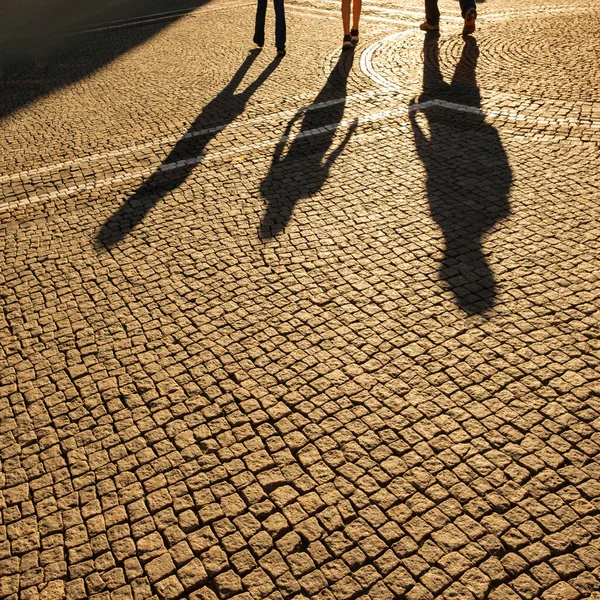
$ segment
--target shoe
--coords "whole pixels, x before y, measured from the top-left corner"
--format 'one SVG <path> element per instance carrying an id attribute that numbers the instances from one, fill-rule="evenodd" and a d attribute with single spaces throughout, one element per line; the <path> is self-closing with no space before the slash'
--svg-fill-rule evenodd
<path id="1" fill-rule="evenodd" d="M 254 44 L 260 48 L 262 48 L 264 45 L 264 39 L 263 41 L 259 41 L 257 37 L 255 36 L 253 39 Z"/>
<path id="2" fill-rule="evenodd" d="M 439 24 L 434 24 L 436 25 L 430 24 L 427 20 L 422 23 L 419 25 L 420 30 L 427 31 L 435 31 L 439 30 Z"/>
<path id="3" fill-rule="evenodd" d="M 351 35 L 347 34 L 348 35 L 344 35 L 343 39 L 343 43 L 342 47 L 345 49 L 347 49 L 352 48 L 353 44 L 352 45 Z"/>
<path id="4" fill-rule="evenodd" d="M 473 7 L 467 10 L 464 18 L 464 22 L 463 35 L 469 35 L 473 33 L 476 28 L 475 23 L 477 15 L 476 11 Z"/>
<path id="5" fill-rule="evenodd" d="M 282 57 L 284 57 L 286 54 L 286 49 L 284 48 L 277 48 L 277 56 Z"/>
<path id="6" fill-rule="evenodd" d="M 350 33 L 351 41 L 352 45 L 355 46 L 358 44 L 359 38 L 359 30 L 357 29 L 352 29 Z"/>

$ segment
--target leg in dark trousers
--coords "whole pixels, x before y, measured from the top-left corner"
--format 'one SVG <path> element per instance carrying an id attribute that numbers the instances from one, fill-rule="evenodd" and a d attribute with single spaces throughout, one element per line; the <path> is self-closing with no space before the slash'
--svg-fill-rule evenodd
<path id="1" fill-rule="evenodd" d="M 276 47 L 278 49 L 284 49 L 286 44 L 286 28 L 284 4 L 284 0 L 274 0 L 275 13 L 276 23 L 275 27 Z"/>
<path id="2" fill-rule="evenodd" d="M 426 19 L 427 23 L 434 26 L 439 24 L 440 14 L 438 6 L 438 0 L 425 0 L 425 9 Z"/>
<path id="3" fill-rule="evenodd" d="M 475 0 L 460 0 L 460 4 L 461 12 L 462 17 L 465 18 L 466 14 L 469 9 L 473 9 L 476 10 L 476 7 Z"/>
<path id="4" fill-rule="evenodd" d="M 261 47 L 264 45 L 266 9 L 267 7 L 267 0 L 257 0 L 257 5 L 255 25 L 255 31 L 253 40 L 255 44 Z"/>

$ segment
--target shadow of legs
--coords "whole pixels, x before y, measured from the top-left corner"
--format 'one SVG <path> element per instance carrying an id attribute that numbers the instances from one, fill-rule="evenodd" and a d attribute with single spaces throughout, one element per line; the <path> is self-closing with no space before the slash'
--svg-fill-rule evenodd
<path id="1" fill-rule="evenodd" d="M 239 93 L 234 93 L 261 50 L 252 50 L 228 84 L 213 100 L 207 104 L 183 137 L 177 143 L 158 169 L 137 190 L 102 226 L 95 240 L 102 246 L 110 248 L 115 246 L 141 222 L 149 211 L 164 197 L 182 184 L 201 161 L 204 150 L 216 133 L 220 133 L 226 126 L 243 113 L 248 100 L 276 68 L 280 63 L 280 58 L 275 58 L 249 86 Z"/>
<path id="2" fill-rule="evenodd" d="M 283 157 L 285 143 L 278 144 L 273 157 L 269 172 L 261 184 L 261 193 L 268 202 L 260 226 L 259 235 L 262 240 L 272 239 L 281 233 L 289 222 L 298 201 L 316 194 L 327 180 L 332 165 L 343 150 L 356 128 L 356 122 L 348 128 L 344 137 L 332 151 L 331 149 L 336 133 L 336 128 L 322 128 L 342 121 L 345 108 L 348 75 L 352 67 L 354 56 L 353 50 L 341 53 L 335 66 L 322 89 L 313 102 L 313 107 L 294 116 L 287 125 L 283 138 L 289 136 L 296 121 L 302 119 L 300 129 Z M 333 100 L 331 104 L 326 103 Z"/>
<path id="3" fill-rule="evenodd" d="M 473 112 L 467 120 L 454 120 L 446 109 L 430 108 L 425 111 L 425 118 L 419 120 L 414 112 L 409 113 L 417 151 L 427 171 L 427 193 L 431 216 L 442 231 L 445 242 L 444 257 L 440 266 L 440 278 L 445 281 L 455 297 L 458 305 L 468 314 L 483 313 L 494 305 L 496 298 L 496 284 L 492 270 L 483 248 L 485 234 L 510 213 L 508 198 L 512 182 L 512 174 L 506 154 L 496 129 L 486 121 L 483 113 Z M 475 74 L 479 52 L 474 38 L 467 38 L 450 86 L 443 81 L 439 64 L 439 34 L 427 34 L 424 44 L 424 54 L 427 58 L 424 68 L 422 99 L 439 98 L 480 108 L 481 102 Z M 427 133 L 422 130 L 424 120 L 427 125 Z"/>

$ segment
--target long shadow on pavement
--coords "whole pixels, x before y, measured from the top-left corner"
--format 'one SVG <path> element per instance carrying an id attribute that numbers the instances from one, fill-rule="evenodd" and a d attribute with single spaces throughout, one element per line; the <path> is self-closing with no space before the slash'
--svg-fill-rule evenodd
<path id="1" fill-rule="evenodd" d="M 348 129 L 344 138 L 334 150 L 323 160 L 332 143 L 336 133 L 336 125 L 341 121 L 344 114 L 348 75 L 351 69 L 354 57 L 353 49 L 342 52 L 324 86 L 308 109 L 295 115 L 288 124 L 281 143 L 276 148 L 269 172 L 261 184 L 261 194 L 268 201 L 260 226 L 260 239 L 265 240 L 276 237 L 285 228 L 291 217 L 296 203 L 300 200 L 311 196 L 321 189 L 328 177 L 331 166 L 345 147 L 356 127 L 355 121 Z M 287 140 L 294 123 L 304 114 L 299 132 L 295 136 L 285 156 L 281 158 Z M 329 105 L 315 107 L 330 101 Z M 326 128 L 319 132 L 318 128 Z"/>
<path id="2" fill-rule="evenodd" d="M 458 305 L 468 314 L 483 313 L 495 305 L 497 292 L 495 278 L 482 246 L 484 235 L 511 212 L 508 197 L 512 183 L 512 173 L 507 156 L 496 129 L 487 122 L 482 112 L 460 113 L 443 108 L 431 107 L 424 111 L 430 135 L 426 135 L 419 124 L 416 111 L 409 112 L 417 150 L 427 172 L 426 186 L 430 212 L 443 234 L 445 242 L 444 256 L 440 268 L 440 275 L 455 295 Z M 480 109 L 481 98 L 475 75 L 479 53 L 475 38 L 467 37 L 451 83 L 444 82 L 439 63 L 439 32 L 427 32 L 424 44 L 424 64 L 423 91 L 418 103 L 434 99 L 439 99 Z"/>
<path id="3" fill-rule="evenodd" d="M 105 247 L 114 247 L 142 221 L 146 215 L 163 197 L 183 183 L 201 160 L 201 156 L 205 148 L 215 135 L 221 131 L 238 116 L 242 114 L 249 99 L 277 67 L 280 62 L 280 57 L 275 58 L 254 81 L 241 92 L 236 94 L 236 90 L 261 50 L 257 49 L 250 52 L 225 88 L 207 104 L 188 130 L 176 144 L 160 166 L 138 189 L 103 225 L 97 236 L 97 241 Z"/>

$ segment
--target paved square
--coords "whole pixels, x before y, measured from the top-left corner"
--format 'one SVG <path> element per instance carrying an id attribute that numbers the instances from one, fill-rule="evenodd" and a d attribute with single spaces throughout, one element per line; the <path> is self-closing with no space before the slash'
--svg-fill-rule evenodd
<path id="1" fill-rule="evenodd" d="M 480 3 L 476 35 L 463 40 L 457 2 L 443 0 L 440 34 L 419 32 L 420 2 L 365 1 L 359 46 L 342 53 L 338 0 L 287 0 L 288 54 L 276 59 L 270 7 L 265 49 L 250 52 L 255 4 L 251 0 L 173 1 L 165 8 L 92 22 L 27 60 L 8 58 L 3 66 L 0 124 L 4 152 L 0 157 L 0 599 L 314 599 L 600 599 L 600 81 L 598 41 L 600 10 L 595 0 L 490 0 Z"/>

